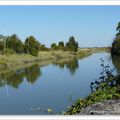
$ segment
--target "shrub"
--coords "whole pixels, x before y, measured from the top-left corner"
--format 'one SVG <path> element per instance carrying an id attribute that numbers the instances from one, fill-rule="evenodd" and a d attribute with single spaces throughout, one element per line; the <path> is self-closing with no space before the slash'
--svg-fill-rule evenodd
<path id="1" fill-rule="evenodd" d="M 36 57 L 38 56 L 38 52 L 35 48 L 31 48 L 30 50 L 30 54 Z"/>
<path id="2" fill-rule="evenodd" d="M 11 49 L 7 48 L 5 50 L 5 54 L 13 54 L 15 52 Z"/>

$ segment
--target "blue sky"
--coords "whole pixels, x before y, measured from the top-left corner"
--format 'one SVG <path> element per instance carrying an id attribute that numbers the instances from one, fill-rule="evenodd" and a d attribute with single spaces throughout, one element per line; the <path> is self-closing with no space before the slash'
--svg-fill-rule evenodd
<path id="1" fill-rule="evenodd" d="M 46 45 L 46 46 L 50 46 L 51 43 L 61 41 L 67 42 L 68 41 L 70 36 L 74 36 L 77 41 L 79 42 L 79 46 L 81 47 L 102 46 L 107 46 L 111 45 L 113 39 L 116 33 L 116 28 L 117 24 L 120 20 L 120 6 L 0 6 L 0 34 L 4 34 L 9 35 L 16 33 L 20 39 L 24 41 L 27 36 L 32 35 L 42 43 Z"/>

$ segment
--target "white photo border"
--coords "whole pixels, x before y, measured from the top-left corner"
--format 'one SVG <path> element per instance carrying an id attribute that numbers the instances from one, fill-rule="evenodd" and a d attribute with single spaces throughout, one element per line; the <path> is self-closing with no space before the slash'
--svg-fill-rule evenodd
<path id="1" fill-rule="evenodd" d="M 114 115 L 113 117 L 112 115 L 106 116 L 108 115 L 99 116 L 85 115 L 87 116 L 80 115 L 82 116 L 76 115 L 53 115 L 55 116 L 51 115 L 0 115 L 0 120 L 120 120 L 120 116 Z M 120 5 L 120 1 L 117 0 L 113 1 L 89 1 L 85 0 L 77 1 L 49 1 L 43 0 L 45 1 L 16 1 L 18 0 L 12 1 L 8 1 L 2 0 L 2 1 L 0 0 L 0 6 L 3 5 L 16 5 L 14 6 L 19 5 L 108 5 L 106 6 L 111 5 L 115 5 L 119 6 Z"/>
<path id="2" fill-rule="evenodd" d="M 93 1 L 88 1 L 84 0 L 76 1 L 77 0 L 73 1 L 62 1 L 58 0 L 54 1 L 48 1 L 44 0 L 36 1 L 18 1 L 20 0 L 11 1 L 7 0 L 9 1 L 4 0 L 0 0 L 0 5 L 120 5 L 120 1 L 119 0 L 111 1 L 102 1 L 98 0 L 97 2 L 97 0 Z"/>

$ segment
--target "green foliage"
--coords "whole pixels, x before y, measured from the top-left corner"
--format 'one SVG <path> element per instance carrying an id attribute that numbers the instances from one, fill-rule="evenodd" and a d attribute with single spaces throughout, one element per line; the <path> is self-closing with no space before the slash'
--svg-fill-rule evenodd
<path id="1" fill-rule="evenodd" d="M 26 38 L 24 48 L 25 53 L 26 53 L 30 54 L 34 56 L 38 56 L 38 52 L 40 48 L 40 43 L 32 36 L 30 36 Z"/>
<path id="2" fill-rule="evenodd" d="M 62 42 L 61 40 L 58 44 L 58 49 L 62 50 L 66 50 L 63 48 L 65 48 L 63 40 Z"/>
<path id="3" fill-rule="evenodd" d="M 8 54 L 13 54 L 15 52 L 11 49 L 7 48 L 5 50 L 5 54 L 10 55 Z"/>
<path id="4" fill-rule="evenodd" d="M 66 43 L 66 46 L 63 41 L 60 41 L 58 44 L 58 46 L 56 43 L 52 43 L 51 46 L 51 48 L 47 48 L 46 46 L 42 44 L 38 41 L 36 40 L 34 36 L 30 36 L 26 38 L 24 43 L 20 40 L 16 34 L 14 34 L 10 36 L 4 36 L 0 35 L 0 52 L 1 54 L 5 54 L 7 53 L 12 54 L 13 52 L 19 54 L 30 54 L 34 56 L 38 56 L 39 51 L 50 51 L 51 49 L 54 50 L 68 51 L 77 52 L 78 48 L 78 44 L 75 40 L 73 36 L 71 38 L 70 36 L 69 42 Z"/>
<path id="5" fill-rule="evenodd" d="M 30 48 L 30 54 L 36 57 L 38 56 L 38 50 L 34 48 Z"/>
<path id="6" fill-rule="evenodd" d="M 56 43 L 52 43 L 51 46 L 52 49 L 55 50 L 69 51 L 76 52 L 78 51 L 78 42 L 76 42 L 74 37 L 72 35 L 72 38 L 71 36 L 69 40 L 66 44 L 66 46 L 63 41 L 60 41 L 58 44 L 58 46 Z"/>
<path id="7" fill-rule="evenodd" d="M 54 50 L 58 49 L 58 45 L 57 47 L 56 43 L 52 43 L 51 46 L 52 49 Z"/>
<path id="8" fill-rule="evenodd" d="M 3 53 L 4 47 L 4 42 L 2 41 L 0 41 L 0 49 L 1 53 Z"/>
<path id="9" fill-rule="evenodd" d="M 43 43 L 41 46 L 40 44 L 40 49 L 38 50 L 43 51 L 49 51 L 49 47 L 48 49 Z"/>
<path id="10" fill-rule="evenodd" d="M 120 98 L 120 75 L 113 75 L 113 70 L 109 68 L 111 67 L 108 65 L 105 66 L 104 64 L 104 60 L 101 59 L 102 72 L 99 74 L 101 75 L 98 80 L 94 81 L 96 82 L 91 82 L 90 89 L 91 87 L 91 94 L 86 97 L 82 99 L 78 99 L 72 106 L 68 108 L 67 112 L 63 113 L 66 114 L 70 114 L 68 115 L 75 114 L 76 114 L 80 112 L 81 108 L 82 108 L 89 105 L 93 104 L 97 102 L 100 102 L 104 100 L 116 99 Z"/>
<path id="11" fill-rule="evenodd" d="M 117 38 L 113 41 L 112 46 L 112 47 L 111 51 L 112 55 L 120 55 L 120 38 L 118 37 L 119 38 L 115 37 Z"/>
<path id="12" fill-rule="evenodd" d="M 118 32 L 116 35 L 116 36 L 112 44 L 111 53 L 113 55 L 120 55 L 120 22 L 119 22 L 116 29 Z"/>
<path id="13" fill-rule="evenodd" d="M 120 29 L 120 23 L 119 21 L 116 29 L 118 32 Z"/>
<path id="14" fill-rule="evenodd" d="M 23 53 L 23 45 L 22 41 L 18 38 L 16 34 L 11 35 L 13 36 L 7 37 L 6 42 L 6 47 L 13 50 L 15 52 L 21 54 L 19 53 Z"/>
<path id="15" fill-rule="evenodd" d="M 78 42 L 76 42 L 74 37 L 72 37 L 74 36 L 70 37 L 69 42 L 66 43 L 66 47 L 68 51 L 72 51 L 77 52 L 78 48 Z"/>

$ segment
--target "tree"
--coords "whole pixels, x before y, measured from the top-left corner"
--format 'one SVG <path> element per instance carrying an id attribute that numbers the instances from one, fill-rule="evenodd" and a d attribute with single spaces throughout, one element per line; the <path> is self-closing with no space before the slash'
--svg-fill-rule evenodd
<path id="1" fill-rule="evenodd" d="M 56 43 L 52 43 L 51 46 L 52 49 L 54 50 L 58 49 L 58 45 L 57 47 Z"/>
<path id="2" fill-rule="evenodd" d="M 4 42 L 2 41 L 0 41 L 0 48 L 1 54 L 3 52 L 4 46 Z"/>
<path id="3" fill-rule="evenodd" d="M 50 49 L 48 48 L 43 44 L 41 44 L 40 47 L 40 51 L 48 51 Z"/>
<path id="4" fill-rule="evenodd" d="M 116 29 L 118 31 L 120 31 L 120 23 L 119 21 Z"/>
<path id="5" fill-rule="evenodd" d="M 118 32 L 116 35 L 116 36 L 112 44 L 111 53 L 113 55 L 120 55 L 120 22 L 119 22 L 116 29 Z"/>
<path id="6" fill-rule="evenodd" d="M 6 38 L 6 47 L 13 50 L 14 52 L 19 53 L 19 54 L 24 52 L 23 49 L 23 45 L 22 41 L 18 38 L 16 34 L 13 34 L 13 35 Z"/>
<path id="7" fill-rule="evenodd" d="M 32 36 L 30 36 L 26 38 L 24 48 L 25 53 L 28 53 L 34 56 L 38 56 L 38 53 L 40 48 L 39 47 L 39 42 Z"/>
<path id="8" fill-rule="evenodd" d="M 1 35 L 0 36 L 0 50 L 1 54 L 5 54 L 7 50 L 7 53 L 9 51 L 8 47 L 6 50 L 6 38 L 8 37 Z"/>
<path id="9" fill-rule="evenodd" d="M 64 50 L 64 42 L 62 41 L 61 40 L 58 44 L 58 48 L 61 50 Z"/>
<path id="10" fill-rule="evenodd" d="M 58 45 L 59 46 L 64 47 L 64 42 L 62 41 L 60 41 Z"/>
<path id="11" fill-rule="evenodd" d="M 116 31 L 118 31 L 116 35 L 116 38 L 120 38 L 120 22 L 118 22 L 118 24 L 116 28 Z"/>
<path id="12" fill-rule="evenodd" d="M 76 42 L 74 37 L 72 35 L 69 39 L 69 42 L 66 43 L 66 47 L 68 51 L 72 51 L 77 52 L 78 46 L 78 42 Z"/>

